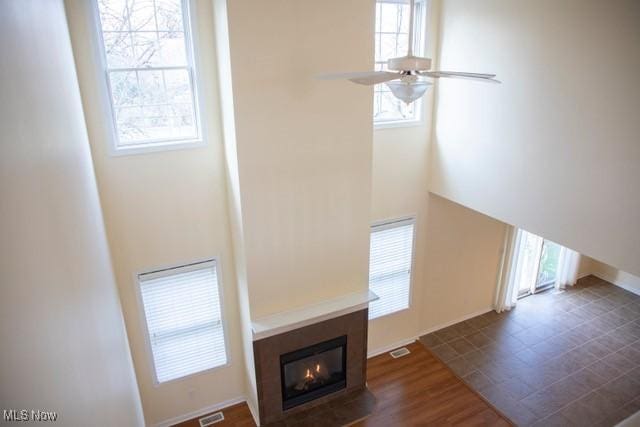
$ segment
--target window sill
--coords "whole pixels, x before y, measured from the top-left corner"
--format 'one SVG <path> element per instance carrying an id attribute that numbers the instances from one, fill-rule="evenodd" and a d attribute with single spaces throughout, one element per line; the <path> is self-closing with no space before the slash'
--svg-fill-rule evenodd
<path id="1" fill-rule="evenodd" d="M 392 312 L 377 316 L 373 318 L 369 318 L 368 321 L 370 322 L 378 320 L 390 318 L 388 317 L 393 316 L 404 314 L 407 313 L 410 309 L 411 308 L 409 305 L 408 307 L 402 308 Z"/>
<path id="2" fill-rule="evenodd" d="M 422 119 L 401 121 L 390 122 L 374 123 L 374 131 L 388 129 L 423 126 L 424 122 Z"/>
<path id="3" fill-rule="evenodd" d="M 174 141 L 158 142 L 152 142 L 143 144 L 118 147 L 111 146 L 110 155 L 115 157 L 150 153 L 166 151 L 170 151 L 203 147 L 206 145 L 205 141 L 201 139 L 195 140 Z"/>
<path id="4" fill-rule="evenodd" d="M 161 382 L 154 378 L 153 383 L 154 388 L 158 388 L 164 386 L 168 384 L 177 383 L 181 381 L 188 380 L 198 376 L 209 374 L 215 371 L 230 367 L 231 363 L 227 356 L 227 362 L 223 364 L 219 365 L 200 371 L 185 375 L 181 377 L 175 378 Z"/>

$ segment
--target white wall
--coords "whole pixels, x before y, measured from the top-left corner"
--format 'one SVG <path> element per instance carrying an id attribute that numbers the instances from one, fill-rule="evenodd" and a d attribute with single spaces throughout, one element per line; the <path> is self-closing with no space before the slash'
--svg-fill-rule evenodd
<path id="1" fill-rule="evenodd" d="M 0 401 L 3 409 L 40 409 L 58 412 L 60 424 L 75 426 L 86 425 L 90 419 L 102 425 L 141 426 L 144 422 L 106 240 L 62 0 L 57 1 L 8 0 L 0 2 L 0 91 L 2 98 L 0 109 L 0 218 L 0 339 L 3 344 L 0 360 Z"/>
<path id="2" fill-rule="evenodd" d="M 444 0 L 442 4 L 439 65 L 444 69 L 497 73 L 502 85 L 488 85 L 460 80 L 439 82 L 431 190 L 452 200 L 555 241 L 632 273 L 640 274 L 640 234 L 637 227 L 640 214 L 640 151 L 639 136 L 640 87 L 636 82 L 640 65 L 640 3 L 634 0 L 565 0 L 514 1 L 510 0 Z"/>
<path id="3" fill-rule="evenodd" d="M 139 155 L 114 157 L 108 154 L 110 136 L 107 124 L 107 103 L 100 89 L 104 87 L 103 75 L 97 64 L 97 54 L 91 22 L 89 3 L 83 0 L 67 0 L 67 6 L 83 101 L 109 239 L 146 419 L 150 425 L 204 409 L 212 405 L 241 397 L 245 394 L 243 354 L 237 298 L 236 278 L 229 225 L 224 156 L 220 121 L 212 5 L 208 0 L 197 0 L 192 15 L 197 19 L 194 28 L 200 85 L 205 103 L 203 114 L 207 147 Z M 141 309 L 136 297 L 135 273 L 215 257 L 219 257 L 224 305 L 224 317 L 230 361 L 229 365 L 215 370 L 160 385 L 154 386 L 149 351 L 145 343 Z"/>
<path id="4" fill-rule="evenodd" d="M 372 148 L 371 89 L 342 81 L 319 81 L 312 76 L 331 71 L 373 69 L 373 43 L 374 5 L 370 0 L 288 1 L 283 0 L 264 2 L 236 0 L 227 2 L 239 180 L 250 308 L 253 318 L 288 310 L 367 288 Z"/>

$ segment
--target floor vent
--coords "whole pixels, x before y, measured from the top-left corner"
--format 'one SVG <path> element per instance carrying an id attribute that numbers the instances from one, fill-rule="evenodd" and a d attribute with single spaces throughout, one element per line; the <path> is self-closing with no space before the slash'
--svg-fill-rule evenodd
<path id="1" fill-rule="evenodd" d="M 207 427 L 224 420 L 224 416 L 222 412 L 216 412 L 216 413 L 200 418 L 199 421 L 201 427 Z"/>
<path id="2" fill-rule="evenodd" d="M 410 352 L 406 347 L 402 347 L 402 348 L 397 349 L 390 352 L 389 354 L 394 358 L 399 358 L 407 355 L 411 353 Z"/>

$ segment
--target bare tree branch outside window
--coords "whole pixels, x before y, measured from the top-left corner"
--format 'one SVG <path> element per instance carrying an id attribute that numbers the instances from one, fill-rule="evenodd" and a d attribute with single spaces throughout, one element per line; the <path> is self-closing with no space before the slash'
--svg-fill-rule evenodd
<path id="1" fill-rule="evenodd" d="M 186 40 L 187 35 L 182 0 L 97 0 L 99 9 L 109 82 L 118 137 L 120 145 L 144 144 L 150 141 L 183 140 L 194 139 L 198 137 L 194 91 L 192 85 L 194 79 L 193 68 L 190 64 Z"/>
<path id="2" fill-rule="evenodd" d="M 386 70 L 386 61 L 391 58 L 403 56 L 407 54 L 409 26 L 409 2 L 402 3 L 395 0 L 376 0 L 375 48 L 375 70 Z M 394 96 L 385 84 L 374 85 L 374 123 L 378 124 L 417 120 L 420 112 L 421 105 L 420 101 L 407 105 Z M 416 23 L 414 27 L 416 44 L 413 51 L 419 55 L 423 53 L 424 27 L 421 22 L 424 11 L 424 2 L 417 1 L 416 6 Z"/>

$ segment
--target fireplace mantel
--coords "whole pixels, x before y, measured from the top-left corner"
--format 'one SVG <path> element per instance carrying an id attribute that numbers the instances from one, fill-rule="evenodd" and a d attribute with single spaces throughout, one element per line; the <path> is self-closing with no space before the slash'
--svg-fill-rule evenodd
<path id="1" fill-rule="evenodd" d="M 378 299 L 378 296 L 373 292 L 368 290 L 362 292 L 347 294 L 338 298 L 324 301 L 297 309 L 276 314 L 260 318 L 252 321 L 253 340 L 255 341 L 277 335 L 319 322 L 367 308 L 369 303 Z"/>

